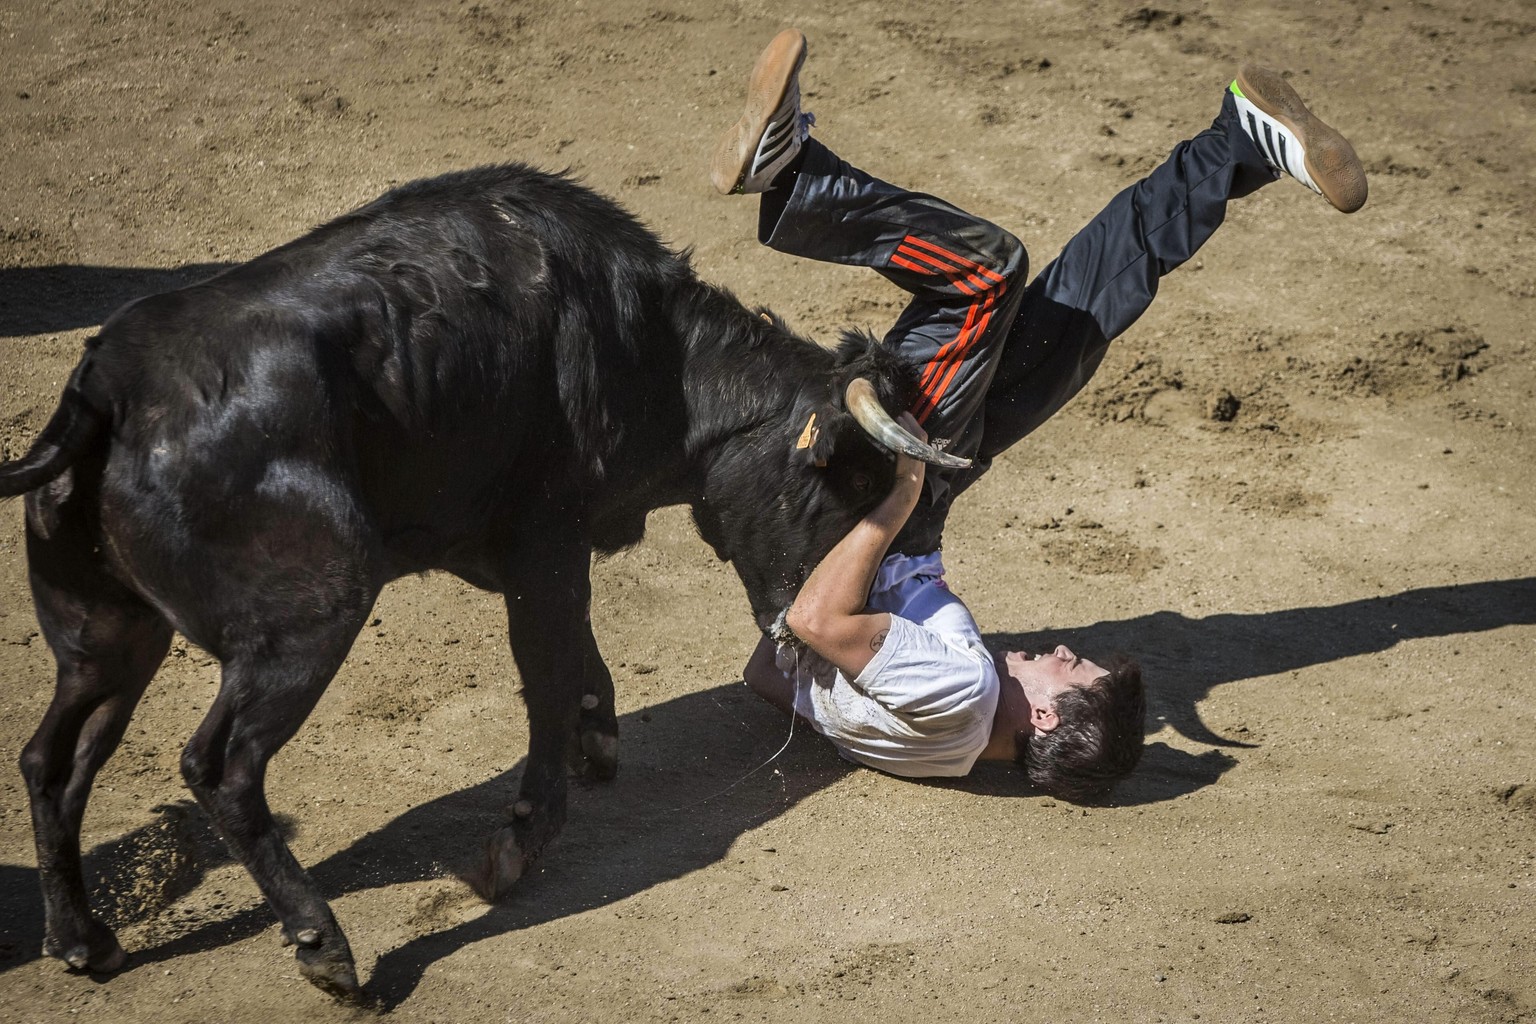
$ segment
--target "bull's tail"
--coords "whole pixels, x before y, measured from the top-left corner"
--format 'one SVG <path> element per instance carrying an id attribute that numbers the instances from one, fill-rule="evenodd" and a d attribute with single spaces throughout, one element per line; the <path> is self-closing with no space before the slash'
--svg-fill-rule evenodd
<path id="1" fill-rule="evenodd" d="M 108 423 L 108 418 L 88 401 L 84 388 L 92 363 L 92 354 L 88 350 L 71 375 L 56 410 L 27 454 L 21 459 L 0 464 L 0 498 L 15 497 L 40 487 L 61 475 L 87 451 Z"/>

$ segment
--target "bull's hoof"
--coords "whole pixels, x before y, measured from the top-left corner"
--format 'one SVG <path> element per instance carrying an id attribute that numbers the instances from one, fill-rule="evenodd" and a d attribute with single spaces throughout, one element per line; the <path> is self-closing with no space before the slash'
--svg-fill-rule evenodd
<path id="1" fill-rule="evenodd" d="M 480 898 L 488 903 L 495 903 L 507 894 L 530 865 L 533 859 L 524 854 L 510 828 L 502 828 L 487 839 L 481 860 L 464 872 L 461 877 Z"/>
<path id="2" fill-rule="evenodd" d="M 42 949 L 43 955 L 60 960 L 73 972 L 95 974 L 110 974 L 119 971 L 127 962 L 127 955 L 110 930 L 103 925 L 93 921 L 88 936 L 77 941 L 67 942 L 50 937 L 45 938 Z"/>
<path id="3" fill-rule="evenodd" d="M 354 1004 L 363 1004 L 367 1001 L 358 982 L 354 965 L 348 952 L 339 953 L 323 948 L 308 948 L 303 943 L 303 937 L 296 937 L 297 957 L 301 974 L 311 983 L 338 1001 Z"/>
<path id="4" fill-rule="evenodd" d="M 581 750 L 584 756 L 586 773 L 592 778 L 602 781 L 612 780 L 617 775 L 618 765 L 618 736 L 595 729 L 588 729 L 581 732 L 580 737 Z"/>

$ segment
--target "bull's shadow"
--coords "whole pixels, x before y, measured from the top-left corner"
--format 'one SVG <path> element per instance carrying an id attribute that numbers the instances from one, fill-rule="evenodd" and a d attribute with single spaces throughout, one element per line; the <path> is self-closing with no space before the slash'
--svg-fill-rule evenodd
<path id="1" fill-rule="evenodd" d="M 113 267 L 64 264 L 0 269 L 0 337 L 14 337 L 76 329 L 100 324 L 121 305 L 140 296 L 171 290 L 201 281 L 234 265 L 229 263 L 200 263 L 171 268 Z"/>
<path id="2" fill-rule="evenodd" d="M 476 942 L 612 903 L 719 862 L 742 836 L 853 771 L 822 742 L 800 732 L 785 752 L 764 765 L 784 741 L 787 721 L 736 683 L 696 692 L 623 716 L 622 773 L 610 784 L 575 787 L 566 830 L 539 870 L 521 882 L 506 902 L 467 922 L 424 934 L 379 956 L 367 988 L 387 1009 L 410 996 L 430 965 Z M 1337 605 L 1252 614 L 1223 614 L 1194 619 L 1170 612 L 1030 634 L 994 634 L 996 644 L 1030 647 L 1063 640 L 1094 652 L 1121 649 L 1139 653 L 1148 671 L 1152 729 L 1168 724 L 1191 739 L 1229 748 L 1246 747 L 1213 734 L 1200 720 L 1196 705 L 1214 686 L 1380 651 L 1408 639 L 1480 632 L 1505 626 L 1536 624 L 1536 577 L 1428 588 Z M 327 897 L 443 877 L 472 856 L 515 794 L 520 767 L 408 810 L 310 869 Z M 1218 748 L 1196 755 L 1153 742 L 1137 774 L 1117 790 L 1114 804 L 1142 804 L 1172 799 L 1211 784 L 1237 761 Z M 259 905 L 132 954 L 131 966 L 157 963 L 268 932 L 276 942 L 271 912 Z M 1005 799 L 1032 795 L 1012 768 L 988 767 L 966 779 L 940 784 Z M 14 958 L 32 959 L 41 937 L 41 905 L 33 896 L 29 908 Z M 35 883 L 34 872 L 2 868 L 6 888 Z"/>

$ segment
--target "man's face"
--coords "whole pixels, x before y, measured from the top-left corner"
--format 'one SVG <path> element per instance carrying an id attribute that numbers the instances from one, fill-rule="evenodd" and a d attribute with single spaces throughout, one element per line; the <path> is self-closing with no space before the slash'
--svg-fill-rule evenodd
<path id="1" fill-rule="evenodd" d="M 1057 695 L 1071 688 L 1089 685 L 1109 672 L 1103 667 L 1077 656 L 1065 645 L 1058 645 L 1052 652 L 1037 655 L 1022 651 L 1009 652 L 1004 657 L 1007 673 L 1019 684 L 1030 707 L 1031 725 L 1040 732 L 1054 729 L 1057 721 L 1054 706 Z"/>

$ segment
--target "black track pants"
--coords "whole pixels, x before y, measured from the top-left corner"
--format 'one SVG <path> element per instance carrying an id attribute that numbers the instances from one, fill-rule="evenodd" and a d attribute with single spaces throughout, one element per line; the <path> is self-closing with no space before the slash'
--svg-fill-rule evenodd
<path id="1" fill-rule="evenodd" d="M 763 194 L 759 240 L 780 251 L 833 263 L 871 267 L 914 295 L 885 340 L 922 368 L 915 414 L 932 438 L 949 440 L 949 450 L 977 460 L 969 471 L 927 474 L 932 484 L 892 549 L 914 554 L 937 548 L 950 502 L 989 467 L 992 458 L 1033 431 L 1083 388 L 1104 357 L 1109 342 L 1130 327 L 1151 304 L 1162 276 L 1187 261 L 1221 225 L 1228 200 L 1248 194 L 1277 177 L 1239 126 L 1230 93 L 1211 127 L 1176 146 L 1160 166 L 1113 198 L 1026 287 L 1025 248 L 1009 233 L 932 196 L 909 192 L 860 172 L 811 139 L 792 185 Z"/>

